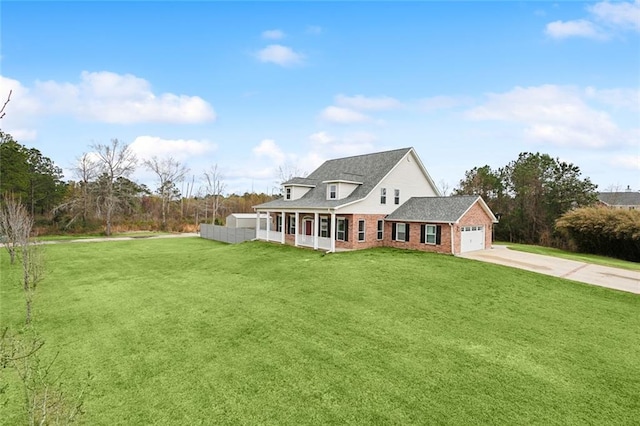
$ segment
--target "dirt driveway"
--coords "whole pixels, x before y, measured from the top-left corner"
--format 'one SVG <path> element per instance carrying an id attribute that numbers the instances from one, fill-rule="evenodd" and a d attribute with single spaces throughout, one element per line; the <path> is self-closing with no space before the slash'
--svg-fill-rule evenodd
<path id="1" fill-rule="evenodd" d="M 589 264 L 582 262 L 541 255 L 522 252 L 509 249 L 505 246 L 496 245 L 491 249 L 466 253 L 458 256 L 465 258 L 504 265 L 590 284 L 633 293 L 640 294 L 640 272 L 604 266 Z"/>

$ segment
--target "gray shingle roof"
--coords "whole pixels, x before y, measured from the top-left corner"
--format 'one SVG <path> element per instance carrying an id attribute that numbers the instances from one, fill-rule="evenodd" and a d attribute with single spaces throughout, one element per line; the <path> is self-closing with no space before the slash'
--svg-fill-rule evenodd
<path id="1" fill-rule="evenodd" d="M 293 177 L 293 178 L 283 183 L 283 185 L 291 185 L 310 186 L 314 186 L 318 184 L 317 180 L 301 177 Z"/>
<path id="2" fill-rule="evenodd" d="M 462 216 L 480 197 L 478 196 L 452 196 L 450 197 L 414 197 L 409 199 L 397 209 L 386 217 L 385 220 L 396 221 L 405 221 L 447 223 L 457 222 Z"/>
<path id="3" fill-rule="evenodd" d="M 623 192 L 602 192 L 598 193 L 598 198 L 600 201 L 609 205 L 618 205 L 631 206 L 640 205 L 640 192 L 628 191 Z"/>
<path id="4" fill-rule="evenodd" d="M 316 186 L 308 191 L 304 196 L 296 200 L 277 199 L 254 207 L 259 208 L 332 208 L 365 198 L 376 186 L 412 148 L 404 148 L 395 150 L 330 160 L 324 163 L 304 180 L 316 182 Z M 348 197 L 338 200 L 327 200 L 327 184 L 321 182 L 343 180 L 362 182 Z M 295 178 L 289 181 L 297 180 L 302 178 Z"/>

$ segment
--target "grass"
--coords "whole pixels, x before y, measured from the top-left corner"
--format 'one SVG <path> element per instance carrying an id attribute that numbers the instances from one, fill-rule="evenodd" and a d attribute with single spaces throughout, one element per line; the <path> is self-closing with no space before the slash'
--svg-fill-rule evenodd
<path id="1" fill-rule="evenodd" d="M 540 246 L 501 242 L 496 244 L 509 246 L 508 248 L 519 251 L 557 257 L 581 262 L 613 267 L 636 271 L 640 271 L 640 263 L 633 262 L 599 255 L 572 252 L 559 249 Z"/>
<path id="2" fill-rule="evenodd" d="M 286 246 L 255 242 L 229 246 L 197 238 L 181 238 L 46 246 L 49 273 L 39 288 L 35 308 L 35 326 L 46 341 L 47 354 L 60 353 L 55 365 L 71 386 L 81 383 L 89 370 L 94 378 L 81 423 L 94 425 L 143 424 L 490 424 L 634 424 L 640 416 L 639 296 L 450 256 L 388 249 L 378 249 L 329 255 Z M 2 253 L 1 324 L 19 328 L 23 319 L 23 298 L 6 254 Z M 3 409 L 0 424 L 21 424 L 18 398 Z"/>

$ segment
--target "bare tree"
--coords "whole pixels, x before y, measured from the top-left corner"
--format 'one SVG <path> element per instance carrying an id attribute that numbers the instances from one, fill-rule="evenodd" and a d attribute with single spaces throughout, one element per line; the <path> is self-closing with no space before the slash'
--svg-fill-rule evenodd
<path id="1" fill-rule="evenodd" d="M 12 90 L 10 90 L 6 100 L 3 105 L 1 109 L 0 107 L 0 119 L 4 118 L 5 114 L 6 114 L 5 110 L 7 105 L 10 101 Z"/>
<path id="2" fill-rule="evenodd" d="M 183 180 L 188 171 L 187 167 L 172 157 L 160 159 L 155 156 L 148 160 L 144 161 L 145 167 L 156 174 L 159 183 L 158 192 L 160 196 L 162 204 L 162 228 L 166 230 L 167 226 L 166 216 L 169 204 L 175 196 L 175 184 Z"/>
<path id="3" fill-rule="evenodd" d="M 128 177 L 135 169 L 137 160 L 129 145 L 120 143 L 117 139 L 112 139 L 110 144 L 94 144 L 92 147 L 97 155 L 96 168 L 99 175 L 100 193 L 98 197 L 97 204 L 100 212 L 104 214 L 106 223 L 105 232 L 106 236 L 111 236 L 112 215 L 118 203 L 118 192 L 116 191 L 115 184 L 118 179 Z"/>
<path id="4" fill-rule="evenodd" d="M 4 197 L 1 212 L 2 231 L 8 236 L 8 240 L 5 245 L 11 246 L 10 255 L 14 264 L 16 256 L 20 257 L 23 271 L 22 285 L 24 292 L 26 304 L 26 316 L 25 321 L 28 325 L 31 321 L 31 313 L 32 303 L 36 287 L 43 275 L 44 265 L 42 254 L 42 246 L 30 241 L 34 220 L 22 203 L 15 196 L 9 195 Z"/>
<path id="5" fill-rule="evenodd" d="M 10 263 L 14 265 L 16 257 L 16 251 L 20 246 L 20 236 L 22 232 L 20 228 L 21 224 L 20 217 L 23 212 L 24 214 L 24 207 L 14 195 L 10 194 L 6 194 L 3 198 L 0 208 L 0 235 L 10 256 Z"/>
<path id="6" fill-rule="evenodd" d="M 450 186 L 448 182 L 447 182 L 443 179 L 441 179 L 438 183 L 438 188 L 442 196 L 448 196 L 450 188 Z"/>
<path id="7" fill-rule="evenodd" d="M 206 184 L 205 207 L 205 212 L 207 204 L 206 199 L 209 195 L 213 196 L 212 217 L 212 224 L 215 224 L 215 221 L 220 208 L 222 192 L 226 189 L 226 185 L 223 180 L 223 176 L 219 168 L 217 163 L 212 165 L 209 169 L 204 172 L 204 176 Z M 206 220 L 206 212 L 205 214 L 205 222 Z"/>

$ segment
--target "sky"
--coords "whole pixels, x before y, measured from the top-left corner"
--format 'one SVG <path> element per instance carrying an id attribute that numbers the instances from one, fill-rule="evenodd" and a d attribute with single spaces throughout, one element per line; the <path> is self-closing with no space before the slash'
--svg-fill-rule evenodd
<path id="1" fill-rule="evenodd" d="M 193 181 L 198 192 L 204 171 L 217 164 L 229 193 L 278 191 L 278 167 L 303 176 L 328 159 L 413 146 L 435 182 L 449 194 L 470 169 L 487 165 L 497 169 L 516 159 L 521 152 L 540 152 L 576 165 L 600 190 L 640 188 L 640 1 L 582 2 L 507 1 L 339 2 L 59 2 L 1 1 L 0 95 L 12 94 L 0 127 L 23 145 L 36 148 L 65 170 L 65 179 L 74 180 L 72 169 L 80 155 L 115 138 L 128 145 L 140 160 L 173 157 L 189 167 L 188 181 Z M 133 178 L 155 190 L 153 174 L 140 165 Z"/>

